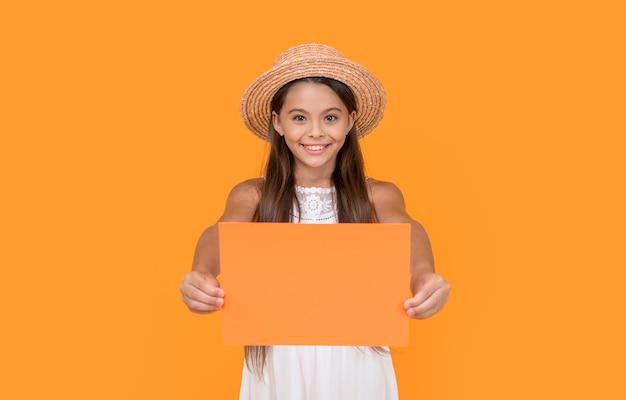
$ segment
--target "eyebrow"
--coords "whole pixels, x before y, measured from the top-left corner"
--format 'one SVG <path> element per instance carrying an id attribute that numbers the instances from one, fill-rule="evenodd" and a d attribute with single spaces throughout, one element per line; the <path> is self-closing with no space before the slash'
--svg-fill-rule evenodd
<path id="1" fill-rule="evenodd" d="M 307 114 L 309 113 L 306 110 L 298 108 L 293 108 L 288 111 L 288 115 L 289 114 L 296 112 Z M 332 108 L 327 109 L 322 112 L 322 114 L 327 113 L 333 111 L 338 112 L 342 112 L 342 110 L 340 108 L 336 107 L 330 107 Z"/>

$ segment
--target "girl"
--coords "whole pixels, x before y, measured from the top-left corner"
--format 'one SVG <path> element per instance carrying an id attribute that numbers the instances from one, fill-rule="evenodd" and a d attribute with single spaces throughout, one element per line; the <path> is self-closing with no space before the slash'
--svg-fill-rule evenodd
<path id="1" fill-rule="evenodd" d="M 365 177 L 362 157 L 358 140 L 372 131 L 382 119 L 386 99 L 384 90 L 377 78 L 362 66 L 347 59 L 335 49 L 318 43 L 291 47 L 279 57 L 273 67 L 254 81 L 244 93 L 241 103 L 241 116 L 248 129 L 272 145 L 264 177 L 247 180 L 235 186 L 228 197 L 224 213 L 219 221 L 235 222 L 360 223 L 411 223 L 411 289 L 414 296 L 403 303 L 408 317 L 422 319 L 437 313 L 448 300 L 449 284 L 435 272 L 429 240 L 422 226 L 407 215 L 401 192 L 394 184 Z M 359 348 L 347 346 L 286 346 L 260 347 L 247 346 L 239 399 L 397 399 L 397 384 L 388 348 Z M 224 303 L 224 292 L 216 278 L 220 271 L 218 249 L 217 225 L 213 225 L 202 234 L 197 245 L 192 270 L 185 277 L 180 287 L 184 302 L 192 312 L 207 314 L 220 310 Z"/>

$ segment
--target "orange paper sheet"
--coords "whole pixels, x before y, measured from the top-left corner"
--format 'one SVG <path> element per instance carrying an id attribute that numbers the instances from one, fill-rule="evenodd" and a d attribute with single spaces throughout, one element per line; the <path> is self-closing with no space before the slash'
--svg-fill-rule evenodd
<path id="1" fill-rule="evenodd" d="M 221 285 L 225 292 L 225 303 L 222 312 L 224 345 L 342 345 L 365 346 L 408 346 L 408 318 L 402 304 L 409 296 L 410 224 L 328 224 L 254 223 L 219 223 Z"/>

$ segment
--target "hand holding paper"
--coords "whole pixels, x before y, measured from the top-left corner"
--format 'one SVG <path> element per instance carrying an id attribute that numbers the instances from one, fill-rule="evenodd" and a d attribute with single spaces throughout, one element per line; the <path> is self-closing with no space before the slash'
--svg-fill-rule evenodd
<path id="1" fill-rule="evenodd" d="M 184 302 L 192 312 L 205 314 L 220 310 L 224 302 L 224 291 L 220 288 L 220 284 L 214 276 L 207 272 L 190 271 L 185 277 L 180 287 Z"/>
<path id="2" fill-rule="evenodd" d="M 450 285 L 439 275 L 430 270 L 426 270 L 416 274 L 413 279 L 413 285 L 415 294 L 412 298 L 405 301 L 404 306 L 407 311 L 407 315 L 412 318 L 423 319 L 430 317 L 439 311 L 447 301 Z"/>

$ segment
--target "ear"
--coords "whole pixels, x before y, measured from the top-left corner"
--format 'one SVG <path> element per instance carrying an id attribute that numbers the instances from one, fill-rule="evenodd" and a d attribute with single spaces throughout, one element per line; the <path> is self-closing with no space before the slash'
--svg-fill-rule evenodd
<path id="1" fill-rule="evenodd" d="M 349 128 L 347 134 L 346 132 L 346 136 L 352 129 L 355 123 L 357 115 L 356 111 L 352 111 L 349 115 Z"/>
<path id="2" fill-rule="evenodd" d="M 284 135 L 282 131 L 282 125 L 281 125 L 279 117 L 277 113 L 273 111 L 271 117 L 273 126 L 276 131 L 281 137 Z"/>

